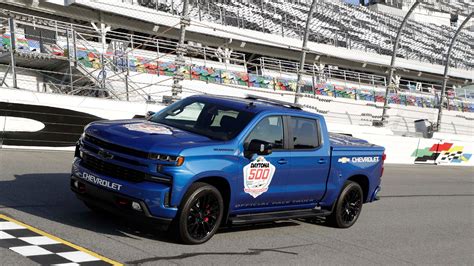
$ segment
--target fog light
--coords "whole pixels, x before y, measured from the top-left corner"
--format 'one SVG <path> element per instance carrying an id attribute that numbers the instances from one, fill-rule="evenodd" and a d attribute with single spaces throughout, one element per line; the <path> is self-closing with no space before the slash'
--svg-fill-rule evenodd
<path id="1" fill-rule="evenodd" d="M 119 206 L 127 206 L 129 203 L 129 201 L 124 199 L 119 199 L 116 201 Z"/>
<path id="2" fill-rule="evenodd" d="M 78 184 L 77 184 L 79 192 L 84 193 L 86 190 L 85 184 L 81 183 L 77 181 Z"/>
<path id="3" fill-rule="evenodd" d="M 132 202 L 132 208 L 137 211 L 142 211 L 141 205 L 137 202 Z"/>
<path id="4" fill-rule="evenodd" d="M 77 180 L 73 182 L 73 186 L 76 188 L 79 188 L 79 183 Z"/>

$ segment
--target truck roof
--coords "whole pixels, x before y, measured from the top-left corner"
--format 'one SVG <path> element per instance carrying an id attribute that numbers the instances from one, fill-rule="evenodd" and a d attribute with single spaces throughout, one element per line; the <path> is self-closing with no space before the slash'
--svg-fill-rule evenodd
<path id="1" fill-rule="evenodd" d="M 215 95 L 194 95 L 189 98 L 199 99 L 231 107 L 237 109 L 245 110 L 249 112 L 258 113 L 265 111 L 280 112 L 291 114 L 304 114 L 311 115 L 316 117 L 320 117 L 320 115 L 302 110 L 302 106 L 288 102 L 281 101 L 268 98 L 250 95 L 244 98 L 240 97 L 235 97 Z"/>

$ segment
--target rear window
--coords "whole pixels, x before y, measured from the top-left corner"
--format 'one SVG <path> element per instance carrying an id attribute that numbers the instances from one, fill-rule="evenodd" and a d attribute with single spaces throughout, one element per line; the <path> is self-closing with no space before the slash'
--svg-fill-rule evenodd
<path id="1" fill-rule="evenodd" d="M 174 127 L 179 129 L 188 131 L 214 139 L 221 140 L 230 140 L 237 136 L 247 125 L 255 115 L 244 110 L 239 110 L 225 106 L 203 101 L 199 101 L 191 98 L 182 100 L 171 105 L 153 116 L 150 121 Z"/>
<path id="2" fill-rule="evenodd" d="M 320 145 L 319 128 L 317 120 L 304 118 L 297 117 L 290 117 L 290 131 L 292 139 L 293 145 L 293 149 L 317 149 Z"/>

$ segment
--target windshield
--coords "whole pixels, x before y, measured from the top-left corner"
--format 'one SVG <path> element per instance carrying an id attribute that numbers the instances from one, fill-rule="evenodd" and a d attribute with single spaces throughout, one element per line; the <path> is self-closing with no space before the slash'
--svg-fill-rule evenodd
<path id="1" fill-rule="evenodd" d="M 194 99 L 186 99 L 175 103 L 164 109 L 150 118 L 150 121 L 170 126 L 205 136 L 213 139 L 224 140 L 230 140 L 237 136 L 250 121 L 255 114 L 243 110 L 239 110 L 216 104 L 203 101 L 198 101 Z"/>

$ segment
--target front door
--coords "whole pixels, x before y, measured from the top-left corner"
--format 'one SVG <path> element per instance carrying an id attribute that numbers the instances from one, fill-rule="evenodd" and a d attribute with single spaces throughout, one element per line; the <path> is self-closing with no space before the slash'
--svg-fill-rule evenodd
<path id="1" fill-rule="evenodd" d="M 283 118 L 280 116 L 267 116 L 260 120 L 245 139 L 244 144 L 244 151 L 252 140 L 259 140 L 271 144 L 273 147 L 271 154 L 263 156 L 255 154 L 248 158 L 243 156 L 240 160 L 242 172 L 242 176 L 237 181 L 238 192 L 235 210 L 239 213 L 261 212 L 263 208 L 266 212 L 279 207 L 285 204 L 286 181 L 290 173 L 290 152 L 284 149 L 284 133 Z"/>

